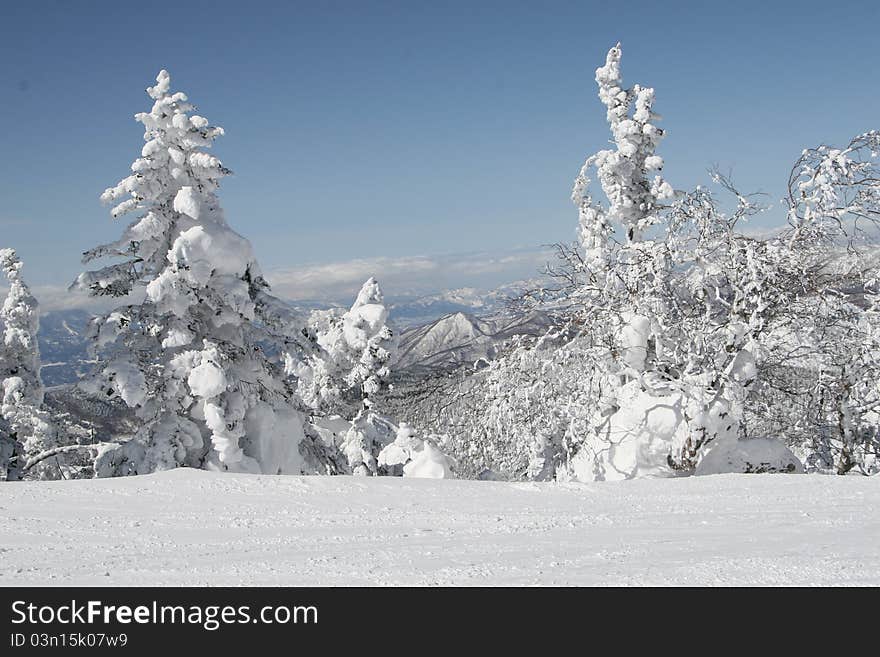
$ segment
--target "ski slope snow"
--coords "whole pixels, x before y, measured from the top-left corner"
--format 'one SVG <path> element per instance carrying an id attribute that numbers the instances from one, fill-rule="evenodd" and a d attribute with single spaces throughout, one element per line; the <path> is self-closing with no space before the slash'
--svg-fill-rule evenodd
<path id="1" fill-rule="evenodd" d="M 114 479 L 11 483 L 0 486 L 0 585 L 810 585 L 880 585 L 880 478 L 803 475 L 725 475 L 588 484 L 530 483 L 382 478 L 229 475 L 182 469 L 154 475 Z"/>

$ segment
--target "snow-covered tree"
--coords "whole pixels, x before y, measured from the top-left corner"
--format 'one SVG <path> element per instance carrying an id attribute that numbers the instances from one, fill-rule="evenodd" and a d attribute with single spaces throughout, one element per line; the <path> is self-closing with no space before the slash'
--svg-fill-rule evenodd
<path id="1" fill-rule="evenodd" d="M 765 348 L 772 354 L 762 374 L 760 399 L 753 403 L 751 422 L 782 435 L 804 456 L 809 469 L 870 474 L 880 471 L 880 305 L 880 270 L 875 243 L 880 219 L 880 133 L 873 131 L 856 136 L 843 148 L 823 146 L 804 150 L 791 172 L 787 202 L 790 228 L 783 237 L 790 252 L 801 258 L 804 292 L 788 306 Z"/>
<path id="2" fill-rule="evenodd" d="M 712 376 L 696 363 L 669 362 L 668 347 L 677 348 L 676 340 L 690 336 L 677 334 L 678 312 L 675 285 L 677 249 L 673 239 L 676 212 L 682 208 L 670 185 L 656 172 L 663 168 L 663 159 L 655 153 L 664 132 L 655 125 L 654 90 L 637 85 L 624 90 L 620 73 L 620 44 L 609 51 L 605 65 L 596 70 L 596 79 L 616 148 L 589 156 L 575 181 L 572 198 L 579 210 L 580 248 L 565 252 L 575 271 L 573 294 L 583 303 L 582 315 L 593 346 L 594 371 L 601 391 L 595 415 L 590 459 L 599 479 L 612 475 L 634 476 L 639 468 L 655 467 L 641 458 L 647 453 L 649 462 L 665 450 L 671 467 L 694 467 L 689 458 L 680 463 L 682 452 L 694 452 L 715 436 L 704 436 L 709 415 L 727 412 L 718 408 L 718 395 L 707 390 Z M 590 170 L 594 168 L 608 205 L 595 201 L 590 193 Z M 645 425 L 659 423 L 668 429 L 650 431 Z M 676 360 L 692 358 L 695 344 Z M 687 368 L 670 377 L 668 371 L 683 364 Z M 654 434 L 659 439 L 647 446 Z M 664 415 L 663 421 L 650 416 Z"/>
<path id="3" fill-rule="evenodd" d="M 580 249 L 561 249 L 566 259 L 567 291 L 582 303 L 581 320 L 594 347 L 593 358 L 602 393 L 590 436 L 572 468 L 582 476 L 629 477 L 644 473 L 693 473 L 704 456 L 714 448 L 725 450 L 746 434 L 743 419 L 760 371 L 768 357 L 765 343 L 795 302 L 811 292 L 821 257 L 815 241 L 784 236 L 762 239 L 741 234 L 739 225 L 761 210 L 752 197 L 739 193 L 727 178 L 716 173 L 712 178 L 736 199 L 735 209 L 727 213 L 712 193 L 701 187 L 689 193 L 675 192 L 658 175 L 649 180 L 649 174 L 663 165 L 654 152 L 661 132 L 651 123 L 653 94 L 638 87 L 623 92 L 619 72 L 620 50 L 614 47 L 596 77 L 618 150 L 590 157 L 575 182 L 573 198 L 580 210 Z M 589 194 L 588 168 L 595 166 L 608 206 L 595 202 Z"/>
<path id="4" fill-rule="evenodd" d="M 317 415 L 336 414 L 351 420 L 351 426 L 343 435 L 339 446 L 349 465 L 349 471 L 356 474 L 372 475 L 379 474 L 376 459 L 379 452 L 393 437 L 391 420 L 377 414 L 373 398 L 388 384 L 391 364 L 397 350 L 397 337 L 388 321 L 388 313 L 380 287 L 375 278 L 370 278 L 363 285 L 350 309 L 341 315 L 334 312 L 324 312 L 314 317 L 313 329 L 318 350 L 289 370 L 298 376 L 300 396 Z"/>
<path id="5" fill-rule="evenodd" d="M 665 132 L 653 123 L 660 117 L 653 112 L 654 90 L 636 85 L 630 89 L 623 88 L 620 69 L 621 49 L 619 43 L 607 53 L 605 65 L 596 70 L 600 101 L 606 106 L 606 114 L 614 140 L 615 149 L 602 150 L 587 159 L 576 179 L 572 197 L 579 209 L 580 236 L 589 256 L 604 250 L 611 235 L 619 229 L 627 243 L 638 242 L 647 229 L 661 221 L 660 213 L 665 201 L 673 197 L 673 188 L 658 174 L 650 174 L 663 168 L 663 159 L 655 152 Z M 598 177 L 609 203 L 607 209 L 595 203 L 589 193 L 589 173 L 592 168 L 596 168 Z"/>
<path id="6" fill-rule="evenodd" d="M 655 153 L 664 132 L 654 124 L 659 117 L 653 112 L 654 90 L 636 85 L 629 89 L 623 88 L 620 70 L 621 50 L 619 44 L 608 52 L 605 65 L 596 70 L 600 101 L 604 104 L 615 147 L 588 157 L 574 183 L 572 198 L 579 211 L 580 270 L 586 277 L 577 293 L 584 298 L 584 307 L 596 309 L 613 322 L 605 328 L 619 334 L 619 374 L 628 368 L 633 375 L 644 368 L 648 337 L 656 309 L 655 288 L 663 284 L 669 260 L 653 239 L 646 237 L 647 231 L 665 222 L 665 211 L 674 194 L 670 185 L 656 172 L 663 168 L 663 159 Z M 595 171 L 608 205 L 594 200 L 590 193 L 590 171 Z"/>
<path id="7" fill-rule="evenodd" d="M 662 135 L 653 112 L 654 90 L 637 86 L 624 90 L 620 74 L 620 47 L 614 47 L 596 73 L 600 100 L 605 104 L 615 146 L 588 158 L 575 182 L 572 197 L 579 210 L 579 245 L 559 247 L 564 266 L 551 272 L 561 283 L 553 302 L 571 308 L 570 330 L 553 339 L 516 347 L 480 373 L 468 376 L 459 397 L 444 405 L 465 427 L 452 433 L 451 444 L 474 437 L 469 451 L 453 447 L 453 454 L 469 467 L 484 466 L 506 477 L 605 479 L 693 472 L 708 451 L 722 443 L 728 446 L 744 435 L 742 416 L 756 379 L 761 343 L 779 310 L 806 288 L 803 275 L 807 262 L 783 240 L 760 240 L 740 234 L 736 226 L 761 209 L 720 175 L 714 179 L 737 199 L 733 212 L 723 212 L 717 199 L 702 187 L 690 193 L 675 192 L 658 173 L 664 162 L 655 152 Z M 606 201 L 597 201 L 591 196 L 589 176 L 594 167 Z"/>
<path id="8" fill-rule="evenodd" d="M 80 275 L 75 285 L 97 296 L 125 297 L 141 291 L 145 294 L 94 321 L 93 334 L 101 360 L 92 386 L 107 395 L 119 397 L 136 412 L 143 425 L 132 440 L 103 452 L 95 464 L 98 476 L 136 474 L 182 466 L 274 473 L 307 471 L 312 465 L 303 458 L 304 420 L 290 382 L 276 356 L 287 354 L 288 360 L 302 358 L 305 345 L 296 316 L 270 295 L 249 242 L 227 224 L 216 194 L 221 179 L 231 172 L 208 150 L 223 130 L 196 113 L 184 93 L 171 91 L 169 74 L 163 70 L 147 91 L 154 105 L 134 118 L 144 126 L 144 145 L 131 167 L 132 173 L 102 194 L 102 201 L 113 204 L 113 218 L 134 212 L 135 217 L 118 240 L 85 252 L 84 263 L 108 256 L 123 260 Z"/>
<path id="9" fill-rule="evenodd" d="M 57 446 L 57 432 L 48 414 L 42 409 L 44 392 L 40 372 L 40 360 L 37 336 L 39 325 L 39 306 L 21 275 L 22 263 L 13 249 L 0 249 L 0 268 L 5 274 L 10 288 L 0 311 L 0 326 L 3 338 L 0 347 L 0 460 L 0 477 L 7 479 L 18 479 L 27 467 L 29 459 Z"/>
<path id="10" fill-rule="evenodd" d="M 808 370 L 818 373 L 812 384 L 813 410 L 833 405 L 821 413 L 825 425 L 819 433 L 834 435 L 839 448 L 839 473 L 852 468 L 854 452 L 876 451 L 876 427 L 870 426 L 876 395 L 873 330 L 869 317 L 843 288 L 847 277 L 828 271 L 834 244 L 854 250 L 858 242 L 876 234 L 880 210 L 880 178 L 876 164 L 880 136 L 874 132 L 858 136 L 844 149 L 822 147 L 805 151 L 790 176 L 789 231 L 763 240 L 742 234 L 737 226 L 760 210 L 751 197 L 740 194 L 726 178 L 715 173 L 714 180 L 735 196 L 736 209 L 727 213 L 706 189 L 672 195 L 659 178 L 649 182 L 656 128 L 638 121 L 640 90 L 620 91 L 618 49 L 612 49 L 605 66 L 597 70 L 597 80 L 618 149 L 591 157 L 575 182 L 573 198 L 580 210 L 581 250 L 562 250 L 571 265 L 566 273 L 569 291 L 583 303 L 582 321 L 596 348 L 594 356 L 603 391 L 589 448 L 572 468 L 583 473 L 591 466 L 600 478 L 651 471 L 664 453 L 670 470 L 691 474 L 712 450 L 729 454 L 746 448 L 732 445 L 763 423 L 752 414 L 748 428 L 744 418 L 765 389 L 762 379 L 782 361 L 781 336 L 800 330 L 812 335 Z M 609 206 L 604 207 L 589 197 L 586 169 L 594 165 Z M 632 119 L 627 112 L 630 99 L 636 99 Z"/>
<path id="11" fill-rule="evenodd" d="M 397 336 L 388 323 L 388 311 L 384 303 L 384 298 L 378 283 L 374 278 L 370 278 L 363 285 L 349 311 L 343 315 L 340 322 L 327 333 L 318 337 L 318 343 L 328 351 L 336 363 L 341 365 L 347 372 L 344 378 L 347 386 L 360 390 L 362 402 L 365 409 L 372 407 L 371 397 L 377 393 L 389 382 L 390 366 L 397 351 Z"/>
<path id="12" fill-rule="evenodd" d="M 804 150 L 792 169 L 789 179 L 787 204 L 788 208 L 788 222 L 792 228 L 788 239 L 793 243 L 800 241 L 830 243 L 843 237 L 851 249 L 862 240 L 876 238 L 880 225 L 880 131 L 871 131 L 855 136 L 845 148 L 836 148 L 824 145 Z"/>
<path id="13" fill-rule="evenodd" d="M 388 313 L 378 281 L 371 277 L 363 285 L 350 309 L 341 315 L 322 313 L 319 318 L 323 326 L 315 326 L 316 340 L 321 349 L 307 361 L 306 368 L 299 372 L 301 394 L 314 408 L 350 414 L 353 409 L 368 409 L 372 404 L 371 398 L 387 384 L 390 374 L 390 366 L 397 350 L 397 337 L 388 321 Z"/>

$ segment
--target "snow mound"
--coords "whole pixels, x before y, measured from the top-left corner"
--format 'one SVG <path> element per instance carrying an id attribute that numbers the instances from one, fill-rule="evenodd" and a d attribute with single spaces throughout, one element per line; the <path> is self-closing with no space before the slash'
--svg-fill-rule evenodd
<path id="1" fill-rule="evenodd" d="M 452 474 L 447 457 L 432 443 L 428 441 L 424 441 L 422 449 L 413 456 L 412 460 L 403 467 L 403 476 L 417 478 L 445 479 L 452 478 Z"/>
<path id="2" fill-rule="evenodd" d="M 405 423 L 401 423 L 397 430 L 395 440 L 384 448 L 380 453 L 378 457 L 378 465 L 388 467 L 403 466 L 409 462 L 417 451 L 421 449 L 424 441 L 417 437 L 415 432 L 410 426 Z"/>
<path id="3" fill-rule="evenodd" d="M 723 441 L 710 449 L 695 469 L 695 475 L 703 475 L 733 473 L 804 473 L 804 467 L 798 458 L 781 442 L 775 439 L 757 438 L 741 441 Z"/>
<path id="4" fill-rule="evenodd" d="M 304 421 L 302 414 L 291 408 L 281 407 L 275 408 L 264 402 L 259 402 L 248 414 L 245 421 L 246 435 L 243 441 L 248 445 L 247 452 L 253 454 L 260 467 L 263 474 L 298 474 L 306 468 L 305 461 L 299 451 L 299 446 L 305 438 L 303 427 Z"/>
<path id="5" fill-rule="evenodd" d="M 578 481 L 621 480 L 649 476 L 669 476 L 673 474 L 668 465 L 667 457 L 683 429 L 682 399 L 678 395 L 654 396 L 643 391 L 636 380 L 621 387 L 617 401 L 621 409 L 610 418 L 607 430 L 594 448 L 581 450 L 572 461 L 573 474 Z"/>

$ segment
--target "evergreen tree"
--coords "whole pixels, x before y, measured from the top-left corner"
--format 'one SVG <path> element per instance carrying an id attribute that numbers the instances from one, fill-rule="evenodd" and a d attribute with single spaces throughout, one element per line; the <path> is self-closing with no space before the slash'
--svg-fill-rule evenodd
<path id="1" fill-rule="evenodd" d="M 370 278 L 363 285 L 350 309 L 340 317 L 331 318 L 325 327 L 317 332 L 317 342 L 322 351 L 310 360 L 312 372 L 303 377 L 308 388 L 302 395 L 315 400 L 315 405 L 341 411 L 342 415 L 350 414 L 353 407 L 368 409 L 375 395 L 387 384 L 390 376 L 390 366 L 397 350 L 397 337 L 388 322 L 388 313 L 380 286 L 374 278 Z M 323 394 L 324 400 L 315 399 Z"/>
<path id="2" fill-rule="evenodd" d="M 301 358 L 304 347 L 296 317 L 270 294 L 249 242 L 227 224 L 216 194 L 221 179 L 231 172 L 208 150 L 223 130 L 197 114 L 184 93 L 170 91 L 170 75 L 163 69 L 147 92 L 153 101 L 152 109 L 134 116 L 144 127 L 145 143 L 128 176 L 102 194 L 102 201 L 115 204 L 111 212 L 113 218 L 135 212 L 135 218 L 117 241 L 85 252 L 84 263 L 103 257 L 122 258 L 120 262 L 81 274 L 74 284 L 96 296 L 124 297 L 143 289 L 145 296 L 95 320 L 92 331 L 101 360 L 93 384 L 106 394 L 120 396 L 138 415 L 143 425 L 131 441 L 102 453 L 96 464 L 97 475 L 137 474 L 181 466 L 206 467 L 235 471 L 300 472 L 310 468 L 303 458 L 304 422 L 293 388 L 275 357 L 283 352 L 289 360 Z"/>
<path id="3" fill-rule="evenodd" d="M 47 413 L 42 409 L 44 392 L 40 374 L 40 360 L 37 336 L 39 325 L 39 307 L 21 275 L 22 263 L 13 249 L 1 249 L 0 254 L 0 268 L 5 274 L 10 288 L 0 311 L 0 326 L 3 332 L 0 347 L 0 477 L 12 480 L 20 477 L 26 467 L 28 459 L 44 451 L 57 446 L 57 432 Z"/>
<path id="4" fill-rule="evenodd" d="M 326 328 L 316 334 L 320 352 L 309 359 L 309 365 L 301 374 L 301 394 L 316 409 L 339 414 L 352 420 L 352 427 L 344 434 L 340 448 L 348 462 L 350 471 L 357 474 L 378 474 L 376 457 L 381 449 L 393 439 L 394 431 L 391 421 L 375 413 L 374 396 L 388 384 L 391 364 L 397 350 L 397 337 L 388 322 L 388 313 L 380 286 L 374 278 L 370 278 L 363 285 L 350 309 L 340 317 L 331 318 Z"/>

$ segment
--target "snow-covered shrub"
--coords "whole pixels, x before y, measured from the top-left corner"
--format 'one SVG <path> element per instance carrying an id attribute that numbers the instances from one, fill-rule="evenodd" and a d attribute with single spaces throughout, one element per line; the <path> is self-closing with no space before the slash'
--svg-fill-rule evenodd
<path id="1" fill-rule="evenodd" d="M 596 77 L 616 146 L 588 158 L 575 183 L 572 197 L 579 209 L 580 243 L 572 247 L 561 245 L 562 266 L 550 272 L 562 285 L 535 295 L 565 308 L 570 321 L 567 336 L 514 346 L 483 370 L 424 382 L 433 395 L 419 400 L 420 411 L 406 416 L 420 430 L 449 431 L 452 451 L 466 477 L 488 470 L 507 478 L 553 478 L 606 479 L 693 474 L 708 452 L 734 454 L 748 449 L 739 442 L 754 436 L 774 435 L 791 442 L 777 427 L 767 426 L 768 387 L 786 362 L 812 373 L 810 395 L 800 394 L 794 407 L 810 406 L 811 425 L 823 450 L 849 454 L 875 452 L 876 426 L 869 409 L 876 409 L 875 336 L 870 285 L 860 285 L 861 307 L 833 292 L 844 279 L 826 274 L 836 210 L 843 206 L 826 188 L 793 215 L 792 230 L 766 239 L 740 233 L 739 225 L 761 210 L 750 196 L 742 195 L 726 177 L 715 174 L 712 179 L 735 198 L 735 208 L 726 212 L 711 191 L 701 187 L 689 193 L 676 192 L 656 173 L 663 165 L 655 150 L 663 133 L 654 124 L 652 89 L 621 87 L 619 46 L 612 49 Z M 834 164 L 847 170 L 836 179 L 859 188 L 852 208 L 877 208 L 866 166 L 845 163 L 835 150 Z M 808 362 L 799 363 L 783 336 L 796 332 L 811 333 Z M 590 196 L 588 175 L 593 167 L 608 203 L 599 203 Z M 829 179 L 807 173 L 807 191 Z M 839 446 L 831 450 L 824 436 L 836 433 Z M 863 153 L 854 160 L 866 162 L 875 155 Z"/>
<path id="2" fill-rule="evenodd" d="M 403 466 L 403 476 L 413 478 L 447 479 L 453 477 L 448 456 L 439 449 L 434 442 L 425 440 L 421 450 L 416 453 L 410 461 Z"/>
<path id="3" fill-rule="evenodd" d="M 377 458 L 382 449 L 393 440 L 396 432 L 396 427 L 389 419 L 367 409 L 361 409 L 354 418 L 348 431 L 343 435 L 340 450 L 347 460 L 348 470 L 353 475 L 370 476 L 379 474 Z"/>
<path id="4" fill-rule="evenodd" d="M 93 335 L 100 360 L 91 389 L 122 399 L 139 417 L 142 425 L 130 442 L 104 451 L 96 462 L 97 475 L 138 474 L 182 466 L 238 471 L 300 473 L 322 468 L 322 464 L 308 462 L 303 454 L 321 450 L 306 448 L 305 415 L 278 357 L 301 361 L 309 347 L 296 316 L 270 294 L 249 242 L 227 224 L 216 194 L 221 179 L 231 172 L 208 150 L 223 130 L 196 113 L 184 93 L 171 91 L 169 74 L 163 69 L 148 92 L 154 106 L 134 118 L 144 126 L 144 145 L 131 167 L 131 174 L 103 193 L 102 200 L 113 205 L 113 218 L 134 212 L 137 216 L 117 241 L 85 252 L 84 263 L 109 256 L 123 261 L 81 274 L 74 284 L 96 296 L 126 297 L 141 288 L 145 293 L 143 300 L 134 299 L 94 321 Z"/>
<path id="5" fill-rule="evenodd" d="M 857 251 L 845 254 L 846 271 L 828 271 L 818 278 L 814 293 L 797 300 L 789 306 L 784 318 L 767 337 L 762 346 L 767 356 L 761 370 L 755 393 L 747 402 L 749 432 L 756 435 L 771 433 L 781 437 L 801 458 L 809 471 L 873 474 L 880 471 L 880 322 L 874 285 L 866 276 L 876 276 L 876 266 Z"/>
<path id="6" fill-rule="evenodd" d="M 405 423 L 401 423 L 397 430 L 395 439 L 380 452 L 378 459 L 378 465 L 391 475 L 419 478 L 452 478 L 451 458 L 441 449 L 448 437 L 433 434 L 420 439 L 411 427 Z"/>
<path id="7" fill-rule="evenodd" d="M 778 439 L 754 438 L 745 440 L 721 442 L 711 446 L 695 469 L 694 475 L 703 475 L 733 473 L 804 473 L 804 467 L 798 458 Z"/>
<path id="8" fill-rule="evenodd" d="M 812 290 L 793 307 L 793 317 L 779 341 L 789 354 L 785 366 L 798 369 L 798 378 L 777 399 L 805 410 L 794 426 L 805 427 L 809 435 L 797 445 L 806 452 L 807 467 L 818 470 L 832 470 L 842 475 L 853 471 L 871 475 L 880 472 L 880 312 L 880 265 L 872 238 L 877 236 L 880 218 L 880 133 L 874 131 L 855 136 L 845 148 L 819 147 L 803 151 L 790 176 L 788 201 L 789 241 L 796 249 L 811 243 L 824 251 L 815 275 L 811 277 Z M 783 432 L 791 430 L 791 425 L 782 428 Z"/>
<path id="9" fill-rule="evenodd" d="M 880 168 L 877 160 L 880 149 L 880 133 L 871 132 L 856 136 L 845 148 L 820 147 L 804 150 L 789 179 L 788 211 L 789 230 L 781 237 L 801 268 L 799 294 L 788 299 L 761 345 L 764 355 L 754 393 L 746 402 L 749 434 L 779 436 L 801 457 L 808 471 L 872 474 L 880 472 L 880 385 L 880 305 L 878 301 L 880 269 L 874 244 L 880 212 Z"/>

